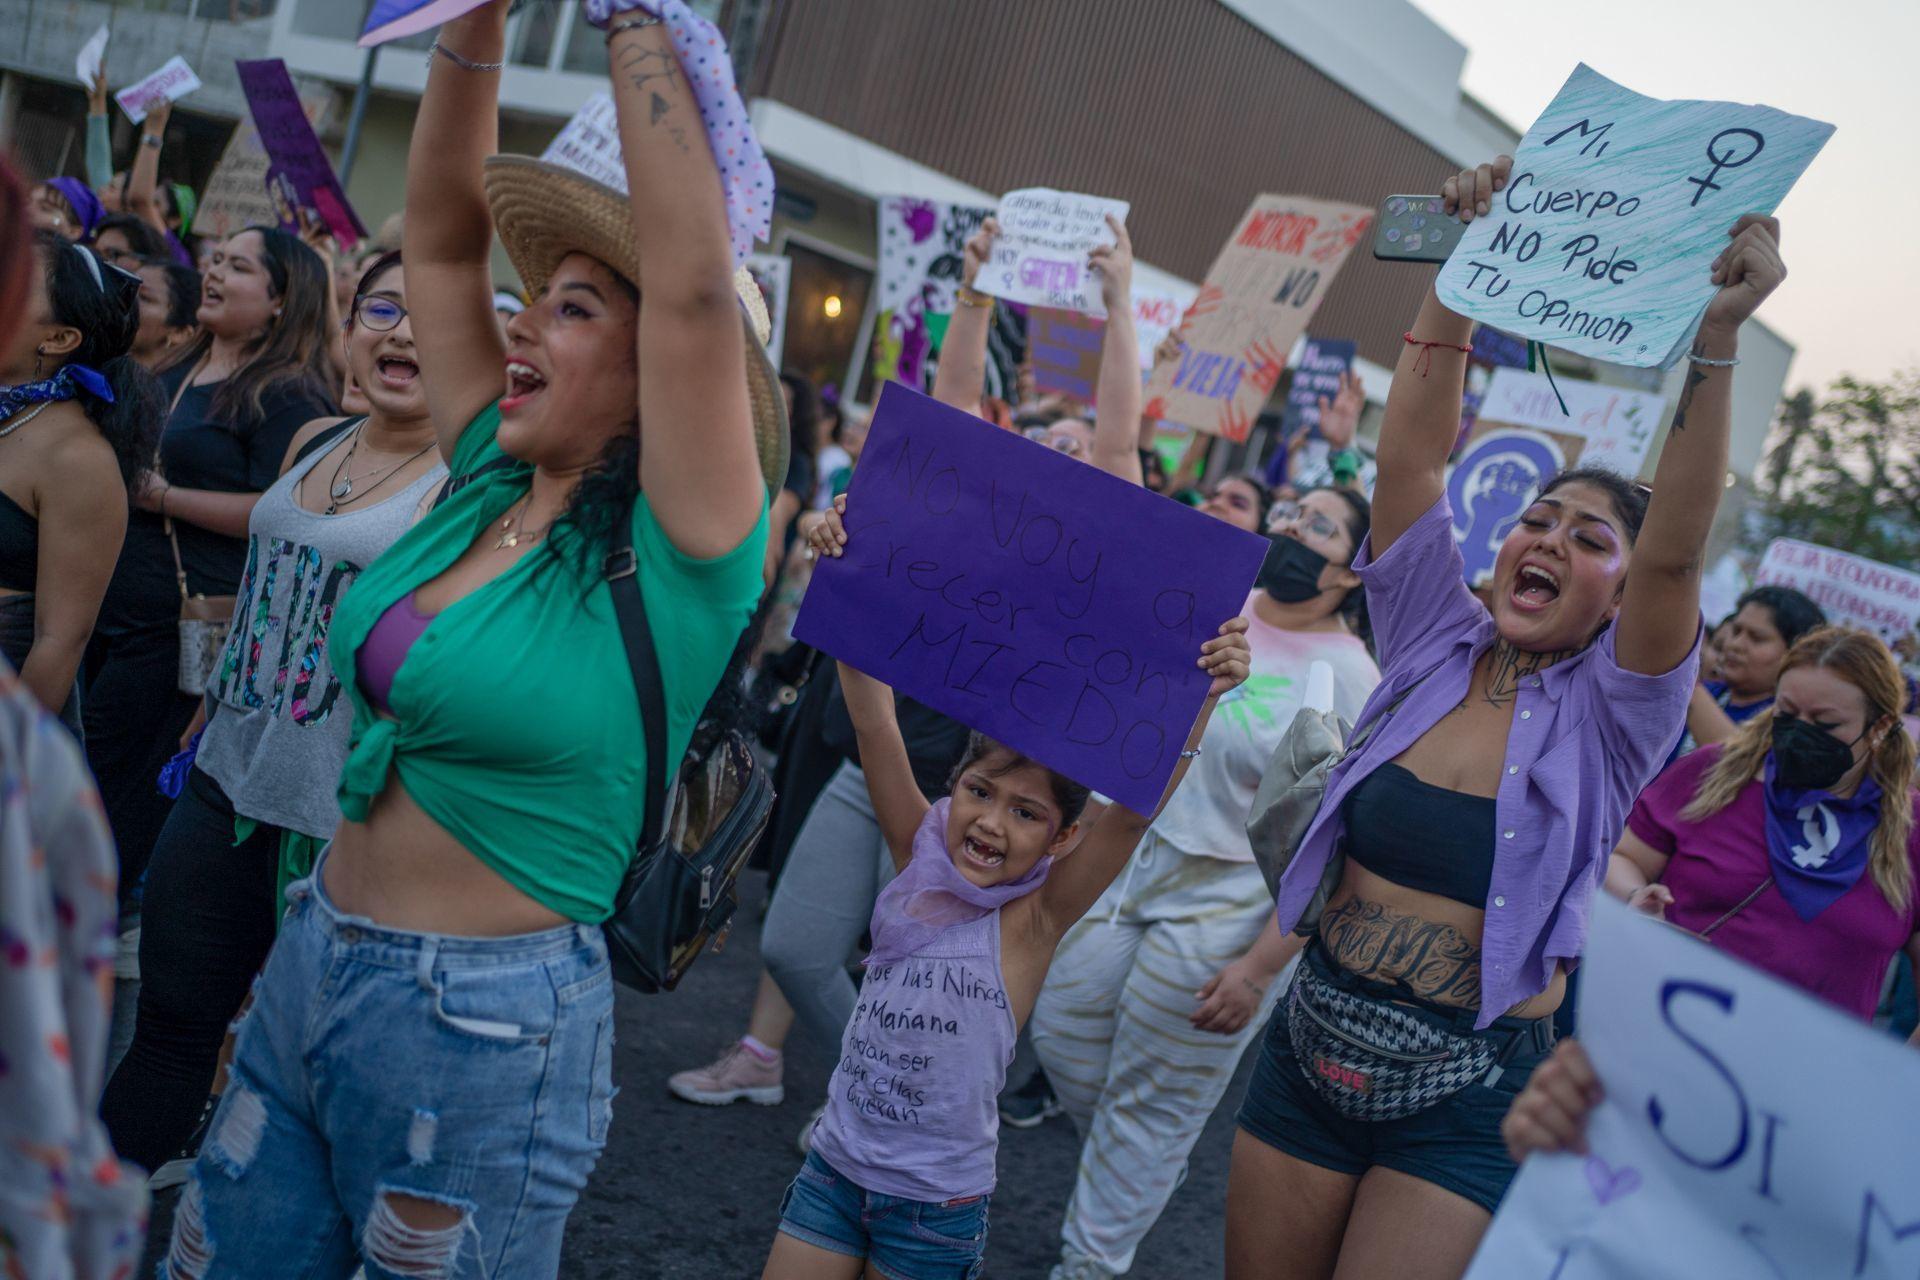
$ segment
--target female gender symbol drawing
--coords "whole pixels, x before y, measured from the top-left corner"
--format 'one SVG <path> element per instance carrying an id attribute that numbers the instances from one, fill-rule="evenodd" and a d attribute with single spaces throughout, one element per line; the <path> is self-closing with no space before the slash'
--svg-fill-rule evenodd
<path id="1" fill-rule="evenodd" d="M 1739 167 L 1749 162 L 1764 149 L 1765 139 L 1758 131 L 1743 127 L 1732 127 L 1719 132 L 1707 143 L 1706 154 L 1713 166 L 1705 177 L 1690 176 L 1685 180 L 1699 187 L 1689 205 L 1694 208 L 1708 191 L 1722 189 L 1714 180 L 1722 168 Z M 1742 154 L 1737 149 L 1742 145 L 1735 135 L 1742 135 L 1751 141 L 1751 149 Z M 1724 150 L 1716 151 L 1723 140 L 1727 140 Z"/>

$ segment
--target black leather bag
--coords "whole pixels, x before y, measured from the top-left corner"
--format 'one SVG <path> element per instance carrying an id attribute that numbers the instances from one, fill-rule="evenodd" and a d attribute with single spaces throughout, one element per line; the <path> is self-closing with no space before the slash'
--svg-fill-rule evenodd
<path id="1" fill-rule="evenodd" d="M 615 980 L 644 994 L 673 989 L 710 942 L 716 950 L 723 946 L 738 905 L 737 879 L 769 821 L 775 793 L 746 736 L 715 715 L 703 714 L 669 790 L 666 757 L 667 719 L 658 660 L 637 577 L 629 525 L 622 523 L 617 546 L 607 562 L 607 579 L 632 670 L 640 711 L 647 759 L 645 820 L 639 845 L 617 895 L 612 916 L 602 925 Z"/>

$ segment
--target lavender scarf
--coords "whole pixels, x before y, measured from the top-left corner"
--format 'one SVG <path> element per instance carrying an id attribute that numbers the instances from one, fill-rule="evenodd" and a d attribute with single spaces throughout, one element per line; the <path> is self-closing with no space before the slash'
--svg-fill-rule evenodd
<path id="1" fill-rule="evenodd" d="M 1047 879 L 1053 859 L 1045 856 L 1021 878 L 985 888 L 966 879 L 954 864 L 946 844 L 946 824 L 952 801 L 945 797 L 932 806 L 915 833 L 910 864 L 878 896 L 869 927 L 874 944 L 865 964 L 890 964 L 910 957 L 949 929 L 976 920 L 1039 888 Z"/>

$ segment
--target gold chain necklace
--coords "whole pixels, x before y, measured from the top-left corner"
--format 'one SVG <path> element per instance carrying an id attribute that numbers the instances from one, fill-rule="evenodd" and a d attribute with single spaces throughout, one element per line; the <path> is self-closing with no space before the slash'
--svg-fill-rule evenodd
<path id="1" fill-rule="evenodd" d="M 517 547 L 523 539 L 530 543 L 537 542 L 550 530 L 554 521 L 550 520 L 547 524 L 535 530 L 514 528 L 516 520 L 524 515 L 531 498 L 530 492 L 516 505 L 518 512 L 511 508 L 500 522 L 501 533 L 493 549 L 508 549 Z"/>

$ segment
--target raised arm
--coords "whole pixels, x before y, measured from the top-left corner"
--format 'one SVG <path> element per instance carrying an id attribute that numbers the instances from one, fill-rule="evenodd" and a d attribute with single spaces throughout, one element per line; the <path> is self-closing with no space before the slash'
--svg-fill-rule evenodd
<path id="1" fill-rule="evenodd" d="M 106 66 L 104 58 L 89 90 L 89 110 L 87 118 L 84 157 L 87 181 L 97 192 L 104 193 L 111 184 L 112 171 L 108 108 L 109 99 Z"/>
<path id="2" fill-rule="evenodd" d="M 1377 469 L 1371 532 L 1373 557 L 1378 557 L 1439 499 L 1444 489 L 1446 464 L 1458 434 L 1472 322 L 1443 306 L 1430 284 L 1398 357 L 1387 400 L 1376 459 Z M 1490 209 L 1493 195 L 1505 187 L 1513 160 L 1505 155 L 1447 180 L 1441 191 L 1446 212 L 1468 222 Z"/>
<path id="3" fill-rule="evenodd" d="M 1098 405 L 1095 419 L 1091 461 L 1104 471 L 1137 485 L 1145 483 L 1137 446 L 1143 394 L 1131 297 L 1133 254 L 1129 235 L 1124 224 L 1109 214 L 1106 221 L 1117 243 L 1092 250 L 1089 265 L 1101 272 L 1103 299 L 1107 315 L 1098 383 Z"/>
<path id="4" fill-rule="evenodd" d="M 911 859 L 914 835 L 931 807 L 915 781 L 911 763 L 897 721 L 891 688 L 855 668 L 839 662 L 838 668 L 842 692 L 856 733 L 862 769 L 878 821 L 897 870 L 904 870 Z"/>
<path id="5" fill-rule="evenodd" d="M 416 349 L 427 402 L 443 456 L 450 459 L 462 430 L 504 391 L 505 346 L 493 308 L 490 263 L 493 228 L 483 181 L 483 161 L 498 150 L 498 71 L 475 70 L 464 64 L 495 64 L 505 60 L 506 0 L 497 0 L 442 26 L 437 42 L 444 52 L 433 57 L 412 132 L 407 165 L 403 240 Z"/>
<path id="6" fill-rule="evenodd" d="M 1779 250 L 1779 225 L 1775 219 L 1750 212 L 1729 229 L 1730 243 L 1712 265 L 1712 280 L 1721 287 L 1707 307 L 1690 354 L 1684 386 L 1654 477 L 1652 498 L 1632 555 L 1616 630 L 1616 659 L 1625 670 L 1661 675 L 1675 668 L 1692 649 L 1700 629 L 1699 592 L 1705 545 L 1724 489 L 1731 423 L 1731 391 L 1740 327 L 1787 275 Z"/>
<path id="7" fill-rule="evenodd" d="M 664 23 L 632 26 L 636 15 L 616 15 L 609 43 L 613 86 L 640 267 L 638 343 L 641 486 L 662 529 L 679 552 L 698 559 L 716 558 L 737 548 L 759 523 L 768 497 L 756 456 L 746 377 L 746 351 L 724 193 L 701 114 Z"/>
<path id="8" fill-rule="evenodd" d="M 994 297 L 980 293 L 973 287 L 1000 230 L 996 218 L 988 217 L 964 246 L 962 283 L 941 349 L 932 394 L 936 400 L 978 416 L 984 391 L 988 342 L 995 303 Z"/>
<path id="9" fill-rule="evenodd" d="M 171 101 L 161 99 L 152 103 L 141 125 L 141 136 L 129 177 L 124 199 L 124 211 L 140 218 L 164 233 L 168 230 L 163 206 L 157 195 L 159 162 L 172 107 Z"/>
<path id="10" fill-rule="evenodd" d="M 1212 686 L 1153 814 L 1142 814 L 1118 804 L 1108 805 L 1071 854 L 1059 859 L 1042 888 L 1039 909 L 1046 928 L 1058 936 L 1079 920 L 1120 873 L 1146 830 L 1182 781 L 1192 759 L 1199 754 L 1202 738 L 1219 696 L 1245 682 L 1250 668 L 1250 649 L 1246 639 L 1247 619 L 1235 617 L 1222 625 L 1217 636 L 1204 644 L 1198 665 L 1212 677 Z"/>

